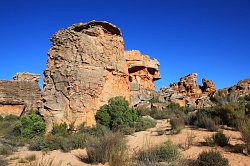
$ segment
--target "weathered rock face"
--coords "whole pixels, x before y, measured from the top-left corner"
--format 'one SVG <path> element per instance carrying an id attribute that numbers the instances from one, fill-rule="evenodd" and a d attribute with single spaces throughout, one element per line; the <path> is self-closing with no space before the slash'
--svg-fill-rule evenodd
<path id="1" fill-rule="evenodd" d="M 229 92 L 238 92 L 240 96 L 242 96 L 249 95 L 250 93 L 250 79 L 246 79 L 239 81 L 237 84 L 229 88 L 228 87 Z"/>
<path id="2" fill-rule="evenodd" d="M 119 29 L 110 23 L 93 21 L 88 23 L 80 23 L 59 31 L 51 39 L 53 45 L 48 54 L 48 67 L 44 73 L 45 77 L 44 81 L 43 100 L 43 107 L 40 111 L 45 118 L 49 127 L 51 127 L 52 123 L 60 123 L 64 122 L 78 126 L 84 122 L 87 126 L 95 125 L 94 115 L 101 105 L 106 104 L 109 99 L 116 96 L 123 96 L 129 100 L 130 96 L 130 90 L 127 64 L 124 54 L 124 43 Z"/>
<path id="3" fill-rule="evenodd" d="M 215 83 L 213 81 L 205 79 L 204 77 L 202 80 L 203 86 L 201 88 L 203 92 L 204 93 L 208 95 L 209 96 L 213 95 L 212 94 L 216 92 L 216 90 Z"/>
<path id="4" fill-rule="evenodd" d="M 13 79 L 15 80 L 1 80 L 0 83 L 0 115 L 3 116 L 11 115 L 21 116 L 21 115 L 26 113 L 31 110 L 38 110 L 41 105 L 41 94 L 40 89 L 38 85 L 38 81 L 41 77 L 38 75 L 33 74 L 29 73 L 17 73 L 17 74 Z"/>
<path id="5" fill-rule="evenodd" d="M 159 64 L 158 60 L 154 59 L 153 60 L 147 55 L 142 55 L 139 51 L 135 50 L 131 50 L 133 51 L 126 51 L 125 53 L 126 61 L 128 66 L 129 76 L 131 95 L 131 105 L 134 106 L 138 105 L 140 102 L 147 101 L 155 97 L 156 94 L 154 81 L 160 79 Z"/>
<path id="6" fill-rule="evenodd" d="M 165 102 L 173 102 L 177 103 L 181 106 L 192 107 L 199 108 L 210 107 L 214 104 L 210 101 L 210 97 L 216 90 L 215 85 L 211 80 L 203 79 L 202 78 L 203 86 L 199 86 L 197 82 L 197 73 L 193 73 L 181 78 L 179 82 L 170 84 L 170 88 L 162 88 L 160 91 L 159 96 L 159 100 Z"/>

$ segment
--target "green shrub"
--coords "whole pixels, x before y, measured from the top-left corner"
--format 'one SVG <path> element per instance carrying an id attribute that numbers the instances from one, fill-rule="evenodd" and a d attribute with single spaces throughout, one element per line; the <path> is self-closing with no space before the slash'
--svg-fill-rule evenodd
<path id="1" fill-rule="evenodd" d="M 30 149 L 28 150 L 36 151 L 40 151 L 46 148 L 46 142 L 44 137 L 38 137 L 36 138 L 32 141 L 30 143 L 28 148 Z"/>
<path id="2" fill-rule="evenodd" d="M 65 137 L 69 135 L 68 129 L 68 125 L 65 123 L 60 123 L 62 124 L 57 125 L 59 124 L 55 124 L 53 125 L 52 134 L 55 135 L 60 136 L 64 136 Z"/>
<path id="3" fill-rule="evenodd" d="M 172 162 L 178 160 L 181 156 L 180 152 L 177 146 L 172 143 L 171 141 L 168 141 L 156 147 L 147 149 L 145 150 L 140 150 L 137 154 L 137 162 L 136 160 L 137 165 L 158 165 L 157 162 Z"/>
<path id="4" fill-rule="evenodd" d="M 213 117 L 215 118 L 210 118 L 212 117 L 208 114 L 204 112 L 200 111 L 198 111 L 197 116 L 197 120 L 196 125 L 199 127 L 207 129 L 210 131 L 217 131 L 219 128 L 219 120 L 216 120 L 219 118 Z"/>
<path id="5" fill-rule="evenodd" d="M 212 138 L 213 140 L 216 145 L 223 147 L 227 145 L 228 145 L 229 139 L 230 138 L 226 137 L 226 135 L 222 132 L 218 132 L 216 133 L 212 136 Z"/>
<path id="6" fill-rule="evenodd" d="M 139 116 L 150 116 L 152 111 L 150 108 L 136 108 L 137 111 Z"/>
<path id="7" fill-rule="evenodd" d="M 125 135 L 131 135 L 135 133 L 136 131 L 136 129 L 132 127 L 125 125 L 121 125 L 119 126 L 115 129 L 113 130 L 116 132 L 120 132 L 124 134 Z"/>
<path id="8" fill-rule="evenodd" d="M 223 121 L 221 122 L 225 125 L 232 126 L 237 126 L 237 120 L 243 118 L 245 115 L 245 110 L 243 105 L 241 104 L 234 104 L 230 103 L 232 104 L 227 104 L 220 106 L 214 108 L 216 112 L 218 117 Z"/>
<path id="9" fill-rule="evenodd" d="M 20 119 L 18 118 L 20 117 L 13 115 L 9 115 L 4 118 L 5 121 L 14 122 Z"/>
<path id="10" fill-rule="evenodd" d="M 0 155 L 2 155 L 6 156 L 11 155 L 14 151 L 13 147 L 6 145 L 2 145 L 0 148 Z"/>
<path id="11" fill-rule="evenodd" d="M 139 116 L 136 110 L 132 108 L 129 107 L 128 101 L 124 100 L 126 99 L 122 97 L 114 97 L 109 100 L 108 104 L 105 105 L 101 107 L 99 111 L 97 112 L 95 117 L 98 123 L 99 123 L 102 125 L 109 127 L 110 129 L 114 129 L 121 125 L 125 125 L 129 126 L 132 123 L 137 121 L 139 117 Z"/>
<path id="12" fill-rule="evenodd" d="M 170 120 L 171 128 L 174 132 L 178 133 L 185 127 L 185 123 L 183 118 L 181 117 L 171 117 Z"/>
<path id="13" fill-rule="evenodd" d="M 210 137 L 206 137 L 205 140 L 208 146 L 212 146 L 212 147 L 216 145 L 219 146 L 223 147 L 228 145 L 229 139 L 230 138 L 226 136 L 223 132 L 220 131 L 214 134 Z"/>
<path id="14" fill-rule="evenodd" d="M 139 119 L 138 122 L 136 122 L 133 126 L 136 130 L 137 131 L 144 131 L 150 128 L 151 128 L 155 127 L 157 123 L 156 120 L 155 120 L 150 117 L 143 117 Z"/>
<path id="15" fill-rule="evenodd" d="M 171 101 L 167 107 L 169 109 L 176 110 L 180 110 L 181 108 L 179 104 L 172 102 Z"/>
<path id="16" fill-rule="evenodd" d="M 246 144 L 246 148 L 249 154 L 250 154 L 250 119 L 248 118 L 242 118 L 244 119 L 239 119 L 238 122 L 238 126 L 239 130 L 241 133 L 241 135 L 243 139 Z"/>
<path id="17" fill-rule="evenodd" d="M 103 164 L 107 162 L 111 165 L 126 165 L 127 159 L 127 145 L 126 141 L 121 133 L 111 133 L 101 137 L 89 137 L 87 140 L 86 149 L 88 156 L 89 161 L 92 163 L 101 163 Z"/>
<path id="18" fill-rule="evenodd" d="M 35 154 L 31 154 L 31 155 L 25 157 L 25 161 L 26 160 L 29 162 L 35 161 L 37 158 Z"/>
<path id="19" fill-rule="evenodd" d="M 29 148 L 31 150 L 38 151 L 43 150 L 47 151 L 48 150 L 56 150 L 60 149 L 66 152 L 70 151 L 74 149 L 83 148 L 85 148 L 86 140 L 86 136 L 80 133 L 75 133 L 67 136 L 55 135 L 47 135 L 47 137 L 45 139 L 44 137 L 40 137 L 34 140 L 30 143 Z"/>
<path id="20" fill-rule="evenodd" d="M 94 127 L 90 128 L 83 126 L 85 125 L 81 125 L 80 129 L 79 127 L 79 133 L 81 133 L 88 136 L 89 135 L 96 136 L 100 136 L 100 137 L 105 135 L 112 132 L 111 131 L 108 127 L 107 127 L 103 125 L 99 124 L 98 124 Z"/>
<path id="21" fill-rule="evenodd" d="M 207 152 L 202 152 L 198 157 L 197 162 L 198 160 L 198 165 L 201 166 L 228 166 L 229 164 L 228 160 L 222 156 L 219 152 L 211 151 Z"/>
<path id="22" fill-rule="evenodd" d="M 169 117 L 169 112 L 168 112 L 164 110 L 152 109 L 150 113 L 150 116 L 155 119 L 159 120 L 164 119 L 168 119 Z"/>
<path id="23" fill-rule="evenodd" d="M 17 122 L 19 120 L 17 116 L 9 115 L 7 116 L 1 120 L 0 121 L 0 136 L 7 137 L 5 138 L 10 137 L 14 136 L 13 135 L 13 132 L 14 126 Z"/>
<path id="24" fill-rule="evenodd" d="M 45 126 L 46 126 L 44 121 L 40 115 L 35 114 L 32 114 L 21 117 L 18 121 L 16 121 L 13 131 L 13 133 L 16 137 L 21 136 L 21 137 L 30 139 L 37 136 L 42 135 L 44 134 L 45 130 Z"/>
<path id="25" fill-rule="evenodd" d="M 166 161 L 168 162 L 177 160 L 180 156 L 180 152 L 177 146 L 175 145 L 170 141 L 166 141 L 166 142 L 159 146 L 156 150 L 156 154 L 158 161 Z"/>

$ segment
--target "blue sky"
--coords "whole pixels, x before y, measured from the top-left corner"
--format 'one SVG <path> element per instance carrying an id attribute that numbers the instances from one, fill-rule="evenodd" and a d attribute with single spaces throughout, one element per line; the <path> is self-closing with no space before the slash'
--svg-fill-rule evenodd
<path id="1" fill-rule="evenodd" d="M 82 22 L 87 22 L 91 20 L 106 20 L 118 26 L 122 31 L 125 42 L 125 47 L 127 50 L 134 49 L 140 50 L 141 52 L 159 60 L 162 66 L 160 66 L 162 79 L 156 82 L 157 87 L 168 86 L 170 82 L 178 81 L 180 77 L 192 72 L 199 73 L 199 83 L 203 77 L 213 80 L 217 84 L 217 88 L 227 87 L 236 83 L 241 79 L 250 78 L 250 0 L 137 0 L 128 0 L 124 1 L 104 0 L 106 1 L 96 0 L 92 1 L 88 0 L 67 1 L 61 0 L 48 0 L 36 1 L 12 0 L 8 1 L 1 0 L 0 3 L 0 47 L 0 79 L 11 79 L 15 73 L 24 71 L 42 74 L 46 66 L 47 52 L 52 43 L 49 40 L 53 34 L 61 28 L 65 28 L 75 23 Z"/>

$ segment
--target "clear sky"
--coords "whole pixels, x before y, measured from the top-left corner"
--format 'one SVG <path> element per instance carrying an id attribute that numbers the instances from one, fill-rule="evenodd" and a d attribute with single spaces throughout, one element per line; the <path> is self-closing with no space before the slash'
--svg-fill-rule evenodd
<path id="1" fill-rule="evenodd" d="M 47 52 L 52 43 L 49 40 L 53 34 L 61 28 L 65 28 L 75 23 L 82 22 L 87 22 L 91 20 L 103 20 L 108 21 L 118 26 L 122 31 L 125 42 L 125 47 L 127 50 L 134 49 L 140 50 L 141 52 L 159 60 L 161 64 L 160 68 L 162 79 L 156 82 L 157 87 L 168 86 L 170 82 L 178 81 L 180 77 L 192 72 L 199 73 L 199 82 L 204 77 L 212 80 L 216 83 L 218 88 L 227 87 L 236 83 L 241 79 L 250 78 L 250 0 L 125 0 L 121 1 L 115 0 L 40 0 L 0 0 L 0 79 L 11 79 L 16 72 L 31 72 L 41 74 L 46 67 Z"/>

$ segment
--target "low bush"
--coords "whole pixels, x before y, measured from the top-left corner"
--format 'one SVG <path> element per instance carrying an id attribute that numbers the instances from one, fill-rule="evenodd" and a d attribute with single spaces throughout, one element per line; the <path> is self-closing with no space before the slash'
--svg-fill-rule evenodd
<path id="1" fill-rule="evenodd" d="M 64 151 L 65 152 L 72 151 L 70 150 L 81 148 L 85 148 L 86 140 L 86 136 L 80 133 L 76 133 L 63 137 L 65 136 L 55 135 L 50 134 L 45 137 L 39 137 L 31 142 L 29 146 L 29 149 L 35 151 L 46 150 L 44 151 L 51 150 L 55 150 L 60 149 Z"/>
<path id="2" fill-rule="evenodd" d="M 219 132 L 215 133 L 212 137 L 212 138 L 216 145 L 223 147 L 227 145 L 228 145 L 229 139 L 223 132 Z"/>
<path id="3" fill-rule="evenodd" d="M 12 133 L 15 123 L 18 121 L 18 117 L 16 116 L 10 115 L 8 116 L 4 117 L 6 118 L 1 117 L 0 124 L 0 136 L 7 137 L 14 135 Z"/>
<path id="4" fill-rule="evenodd" d="M 25 161 L 26 160 L 29 162 L 35 161 L 37 158 L 35 154 L 31 154 L 31 155 L 25 157 Z"/>
<path id="5" fill-rule="evenodd" d="M 168 141 L 164 143 L 163 144 L 153 148 L 151 148 L 144 150 L 140 150 L 137 154 L 137 163 L 139 163 L 141 165 L 157 165 L 157 162 L 173 162 L 179 159 L 181 155 L 180 156 L 180 152 L 177 146 L 172 143 L 171 141 Z"/>
<path id="6" fill-rule="evenodd" d="M 45 131 L 45 126 L 46 126 L 44 121 L 40 115 L 35 114 L 31 114 L 22 117 L 15 123 L 14 128 L 12 132 L 14 136 L 18 137 L 19 136 L 24 138 L 31 139 L 40 135 L 43 135 Z"/>
<path id="7" fill-rule="evenodd" d="M 109 133 L 111 133 L 111 130 L 107 127 L 103 125 L 99 124 L 98 123 L 95 127 L 89 128 L 84 126 L 84 124 L 82 124 L 79 129 L 79 133 L 81 133 L 88 136 L 88 135 L 97 136 L 103 136 Z"/>
<path id="8" fill-rule="evenodd" d="M 167 141 L 161 145 L 156 149 L 156 153 L 158 161 L 165 161 L 169 162 L 177 160 L 180 156 L 180 152 L 177 146 L 175 145 L 170 141 Z"/>
<path id="9" fill-rule="evenodd" d="M 238 104 L 228 103 L 230 104 L 221 105 L 223 106 L 218 106 L 214 108 L 218 117 L 221 119 L 223 124 L 226 125 L 234 127 L 238 126 L 237 125 L 237 120 L 240 119 L 244 118 L 245 114 L 245 109 L 243 104 Z"/>
<path id="10" fill-rule="evenodd" d="M 220 131 L 212 135 L 212 137 L 206 137 L 205 140 L 208 146 L 214 146 L 216 145 L 222 147 L 227 146 L 229 141 L 229 137 L 228 137 L 222 132 Z"/>
<path id="11" fill-rule="evenodd" d="M 62 123 L 60 124 L 55 124 L 53 125 L 52 134 L 54 135 L 61 136 L 65 137 L 69 135 L 68 129 L 68 125 L 66 123 Z"/>
<path id="12" fill-rule="evenodd" d="M 86 147 L 87 155 L 88 153 L 88 158 L 91 163 L 100 163 L 105 164 L 107 161 L 111 166 L 122 165 L 126 165 L 127 159 L 128 159 L 127 150 L 127 143 L 124 137 L 121 133 L 112 133 L 105 135 L 102 137 L 96 137 L 92 136 L 87 139 Z"/>
<path id="13" fill-rule="evenodd" d="M 133 127 L 135 128 L 135 131 L 144 131 L 150 128 L 151 128 L 155 127 L 157 123 L 156 120 L 152 119 L 154 118 L 148 117 L 143 117 L 139 119 L 138 122 L 134 123 Z"/>
<path id="14" fill-rule="evenodd" d="M 136 108 L 137 112 L 139 116 L 150 116 L 150 115 L 152 111 L 152 109 L 150 108 Z"/>
<path id="15" fill-rule="evenodd" d="M 153 118 L 158 120 L 167 119 L 170 117 L 169 112 L 168 112 L 165 110 L 152 109 L 150 113 L 150 116 Z"/>
<path id="16" fill-rule="evenodd" d="M 10 155 L 14 152 L 14 148 L 8 145 L 2 145 L 0 148 L 0 155 L 2 155 L 6 156 Z"/>
<path id="17" fill-rule="evenodd" d="M 106 126 L 111 129 L 111 130 L 116 128 L 121 125 L 125 125 L 128 126 L 132 123 L 136 122 L 138 120 L 139 116 L 136 110 L 132 108 L 129 107 L 128 101 L 124 100 L 126 99 L 122 97 L 114 97 L 109 100 L 108 104 L 105 105 L 101 107 L 99 111 L 97 112 L 95 117 L 97 122 L 102 125 Z"/>
<path id="18" fill-rule="evenodd" d="M 241 133 L 241 135 L 246 145 L 246 148 L 249 154 L 250 154 L 250 119 L 248 118 L 242 118 L 244 119 L 239 119 L 238 122 L 238 128 Z"/>
<path id="19" fill-rule="evenodd" d="M 199 127 L 204 128 L 210 131 L 217 131 L 219 128 L 219 120 L 216 120 L 219 118 L 216 118 L 212 119 L 210 115 L 208 115 L 205 113 L 201 111 L 198 111 L 197 116 L 197 120 L 196 125 Z"/>
<path id="20" fill-rule="evenodd" d="M 222 156 L 219 152 L 211 151 L 207 152 L 202 152 L 198 157 L 197 162 L 198 160 L 198 165 L 201 166 L 228 166 L 229 164 L 228 160 Z"/>
<path id="21" fill-rule="evenodd" d="M 178 133 L 185 127 L 185 123 L 183 118 L 181 117 L 171 117 L 170 120 L 171 128 L 174 132 Z"/>

